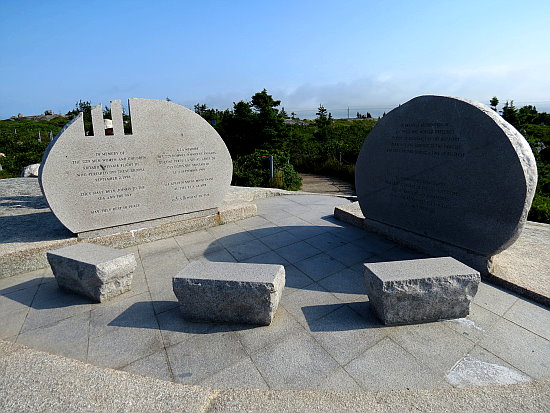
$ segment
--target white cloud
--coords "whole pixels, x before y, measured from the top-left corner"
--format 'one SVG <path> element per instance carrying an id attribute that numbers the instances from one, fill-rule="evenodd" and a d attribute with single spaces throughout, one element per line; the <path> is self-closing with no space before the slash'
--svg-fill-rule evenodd
<path id="1" fill-rule="evenodd" d="M 311 110 L 322 104 L 330 110 L 340 109 L 349 107 L 378 108 L 394 107 L 418 95 L 433 94 L 455 96 L 477 100 L 487 104 L 490 98 L 496 95 L 502 101 L 508 100 L 523 101 L 548 101 L 550 97 L 550 83 L 546 69 L 536 65 L 491 65 L 487 66 L 467 66 L 415 72 L 405 70 L 383 73 L 375 76 L 365 77 L 345 82 L 337 82 L 330 84 L 304 84 L 288 91 L 275 95 L 276 99 L 281 99 L 287 110 Z"/>

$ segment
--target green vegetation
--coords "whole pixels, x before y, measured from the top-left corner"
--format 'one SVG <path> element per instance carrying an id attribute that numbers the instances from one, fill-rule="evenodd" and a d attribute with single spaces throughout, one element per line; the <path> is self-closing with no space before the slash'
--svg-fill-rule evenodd
<path id="1" fill-rule="evenodd" d="M 250 154 L 239 158 L 233 161 L 234 168 L 233 175 L 233 184 L 243 186 L 271 187 L 290 190 L 299 190 L 301 186 L 301 179 L 289 162 L 289 157 L 280 151 L 276 150 L 259 149 Z M 275 168 L 273 181 L 270 176 L 270 155 L 273 156 Z"/>
<path id="2" fill-rule="evenodd" d="M 517 109 L 514 105 L 513 101 L 510 102 L 506 101 L 501 111 L 502 117 L 519 130 L 529 143 L 536 159 L 538 174 L 538 181 L 534 199 L 528 217 L 529 220 L 546 223 L 550 223 L 550 114 L 543 112 L 539 113 L 535 106 L 528 105 Z"/>
<path id="3" fill-rule="evenodd" d="M 284 148 L 289 154 L 293 163 L 299 171 L 320 174 L 340 178 L 354 184 L 355 178 L 355 164 L 363 142 L 376 123 L 373 119 L 349 120 L 333 120 L 328 117 L 324 120 L 320 106 L 318 117 L 315 121 L 291 125 L 288 139 Z"/>
<path id="4" fill-rule="evenodd" d="M 69 121 L 75 117 L 79 112 L 83 112 L 85 133 L 92 135 L 91 106 L 89 101 L 80 101 L 75 104 L 75 109 L 69 112 L 64 116 L 55 116 L 49 120 L 43 119 L 12 119 L 0 121 L 0 154 L 0 164 L 2 168 L 0 172 L 0 179 L 7 178 L 19 177 L 23 168 L 31 164 L 40 163 L 44 152 L 49 143 Z M 129 115 L 123 114 L 125 133 L 131 133 L 131 125 Z M 110 107 L 104 109 L 104 118 L 111 118 Z"/>
<path id="5" fill-rule="evenodd" d="M 3 169 L 0 173 L 0 178 L 20 177 L 22 168 L 28 165 L 41 162 L 42 156 L 51 138 L 55 136 L 67 122 L 67 118 L 63 117 L 56 117 L 50 120 L 10 120 L 0 121 L 0 152 L 6 156 L 0 156 L 0 163 Z"/>
<path id="6" fill-rule="evenodd" d="M 242 101 L 234 103 L 232 110 L 219 111 L 200 104 L 195 105 L 195 111 L 212 124 L 224 139 L 235 162 L 234 184 L 246 186 L 256 186 L 258 181 L 264 182 L 263 186 L 272 186 L 287 189 L 299 189 L 299 177 L 295 171 L 317 173 L 329 176 L 339 177 L 354 184 L 354 166 L 363 142 L 365 138 L 376 122 L 370 118 L 351 120 L 334 120 L 324 107 L 320 104 L 316 120 L 298 120 L 293 113 L 288 117 L 283 109 L 279 110 L 280 101 L 275 100 L 264 90 L 253 95 L 250 102 Z M 275 155 L 275 175 L 284 174 L 285 178 L 280 181 L 276 179 L 272 182 L 263 178 L 258 178 L 256 173 L 246 173 L 239 168 L 246 162 L 252 168 L 251 157 L 258 158 L 253 162 L 254 168 L 261 167 L 265 174 L 269 172 L 268 165 L 261 161 L 261 157 L 270 154 Z"/>

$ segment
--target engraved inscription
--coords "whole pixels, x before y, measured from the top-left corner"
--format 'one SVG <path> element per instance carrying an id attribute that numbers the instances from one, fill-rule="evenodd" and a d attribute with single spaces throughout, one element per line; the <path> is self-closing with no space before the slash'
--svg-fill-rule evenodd
<path id="1" fill-rule="evenodd" d="M 110 213 L 121 211 L 127 211 L 131 209 L 139 208 L 142 205 L 139 203 L 135 204 L 120 205 L 107 208 L 103 208 L 95 209 L 89 212 L 92 215 Z"/>
<path id="2" fill-rule="evenodd" d="M 144 155 L 134 156 L 127 156 L 123 150 L 118 152 L 96 152 L 94 157 L 83 159 L 72 160 L 71 164 L 77 168 L 75 176 L 78 178 L 90 178 L 97 183 L 119 181 L 131 178 L 145 171 L 144 165 L 148 158 Z"/>
<path id="3" fill-rule="evenodd" d="M 212 196 L 209 187 L 214 178 L 208 175 L 208 171 L 212 163 L 217 157 L 217 152 L 196 146 L 180 147 L 173 151 L 164 151 L 157 155 L 157 163 L 159 167 L 164 168 L 169 172 L 169 176 L 173 176 L 174 180 L 165 182 L 164 186 L 168 188 L 172 194 L 170 201 L 175 202 L 197 199 L 206 199 Z M 188 178 L 183 178 L 181 174 L 192 175 Z"/>
<path id="4" fill-rule="evenodd" d="M 93 215 L 119 212 L 124 213 L 129 210 L 139 208 L 141 203 L 135 201 L 129 204 L 124 202 L 138 195 L 146 190 L 146 185 L 134 185 L 127 181 L 140 176 L 146 171 L 147 155 L 130 155 L 123 151 L 114 151 L 110 152 L 95 152 L 93 157 L 72 160 L 71 164 L 75 167 L 75 178 L 90 180 L 98 186 L 92 191 L 82 191 L 78 193 L 81 198 L 99 207 L 89 210 L 89 214 Z"/>
<path id="5" fill-rule="evenodd" d="M 455 134 L 454 128 L 446 122 L 415 122 L 411 123 L 401 123 L 400 128 L 391 135 L 386 149 L 386 153 L 405 153 L 413 155 L 445 157 L 450 158 L 463 158 L 465 154 L 461 138 Z"/>
<path id="6" fill-rule="evenodd" d="M 218 156 L 216 151 L 208 150 L 194 145 L 186 147 L 179 147 L 173 150 L 165 150 L 150 156 L 129 154 L 124 151 L 104 152 L 96 152 L 94 157 L 83 159 L 75 159 L 70 162 L 74 168 L 76 178 L 91 180 L 98 185 L 94 191 L 80 191 L 79 196 L 84 199 L 92 201 L 99 207 L 89 211 L 90 215 L 122 212 L 141 207 L 140 197 L 151 190 L 147 184 L 131 184 L 140 181 L 140 175 L 151 169 L 151 162 L 155 163 L 158 171 L 165 170 L 167 179 L 162 185 L 168 189 L 168 202 L 179 202 L 199 199 L 203 200 L 212 197 L 211 184 L 214 180 L 209 171 L 211 166 Z M 131 199 L 137 197 L 133 203 L 129 204 L 123 202 Z"/>
<path id="7" fill-rule="evenodd" d="M 437 208 L 449 209 L 456 206 L 459 195 L 458 191 L 448 189 L 448 183 L 429 180 L 424 178 L 400 177 L 388 177 L 383 181 L 390 187 L 390 195 L 392 199 L 402 205 L 404 204 L 429 212 L 435 212 Z"/>

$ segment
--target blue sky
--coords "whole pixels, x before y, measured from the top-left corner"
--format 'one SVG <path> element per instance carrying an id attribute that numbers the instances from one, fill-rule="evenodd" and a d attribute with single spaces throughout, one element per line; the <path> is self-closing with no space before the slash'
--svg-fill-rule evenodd
<path id="1" fill-rule="evenodd" d="M 369 111 L 376 115 L 421 94 L 438 94 L 464 97 L 487 103 L 494 94 L 502 101 L 513 99 L 517 105 L 534 104 L 541 110 L 550 111 L 550 1 L 467 0 L 363 1 L 138 1 L 49 1 L 1 0 L 0 5 L 0 120 L 21 113 L 38 114 L 49 108 L 61 114 L 71 110 L 79 99 L 106 104 L 113 99 L 127 100 L 132 97 L 172 100 L 188 107 L 198 102 L 220 109 L 230 108 L 235 100 L 249 100 L 254 93 L 266 88 L 286 109 L 304 117 L 313 115 L 321 103 L 337 116 L 342 116 L 348 106 L 352 114 Z"/>

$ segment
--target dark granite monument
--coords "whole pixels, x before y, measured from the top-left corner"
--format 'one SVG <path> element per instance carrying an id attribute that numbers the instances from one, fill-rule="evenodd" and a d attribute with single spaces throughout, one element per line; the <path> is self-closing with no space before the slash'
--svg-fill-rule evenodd
<path id="1" fill-rule="evenodd" d="M 483 271 L 489 257 L 507 248 L 517 239 L 525 223 L 538 179 L 535 159 L 527 142 L 519 132 L 488 106 L 464 99 L 441 96 L 420 96 L 398 107 L 382 118 L 364 142 L 356 166 L 356 190 L 366 226 L 399 241 L 435 255 L 450 255 Z"/>

